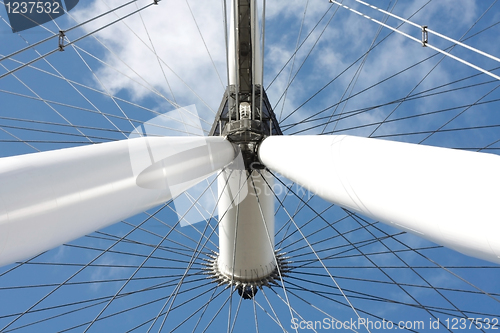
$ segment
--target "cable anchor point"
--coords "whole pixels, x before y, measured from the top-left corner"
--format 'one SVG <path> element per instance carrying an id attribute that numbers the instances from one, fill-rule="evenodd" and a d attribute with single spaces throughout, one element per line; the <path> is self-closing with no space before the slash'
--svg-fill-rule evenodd
<path id="1" fill-rule="evenodd" d="M 428 33 L 427 28 L 429 28 L 425 25 L 423 26 L 422 27 L 422 46 L 425 47 L 427 46 L 428 40 Z"/>
<path id="2" fill-rule="evenodd" d="M 65 35 L 64 31 L 60 30 L 62 31 L 59 31 L 58 45 L 59 51 L 64 51 L 64 46 L 65 48 L 64 41 Z"/>

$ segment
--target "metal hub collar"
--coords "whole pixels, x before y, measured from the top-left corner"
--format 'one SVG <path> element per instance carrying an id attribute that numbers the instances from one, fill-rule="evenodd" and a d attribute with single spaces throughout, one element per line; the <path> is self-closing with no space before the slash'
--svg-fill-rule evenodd
<path id="1" fill-rule="evenodd" d="M 222 273 L 218 268 L 218 253 L 214 252 L 211 254 L 206 254 L 208 258 L 202 259 L 205 261 L 203 270 L 205 275 L 209 275 L 207 278 L 212 280 L 220 285 L 218 286 L 226 285 L 226 288 L 233 287 L 245 299 L 250 299 L 254 297 L 258 290 L 265 286 L 269 287 L 272 285 L 278 286 L 277 280 L 278 281 L 287 276 L 287 274 L 291 269 L 291 262 L 284 252 L 280 253 L 276 249 L 275 255 L 277 266 L 268 276 L 255 280 L 249 280 L 241 281 L 234 277 Z"/>

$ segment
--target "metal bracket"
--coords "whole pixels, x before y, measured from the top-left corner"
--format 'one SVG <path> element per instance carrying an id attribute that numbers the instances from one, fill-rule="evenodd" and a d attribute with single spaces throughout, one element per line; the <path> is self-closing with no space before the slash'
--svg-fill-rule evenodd
<path id="1" fill-rule="evenodd" d="M 427 46 L 428 40 L 428 35 L 427 26 L 423 25 L 425 26 L 422 26 L 422 46 L 425 47 Z"/>
<path id="2" fill-rule="evenodd" d="M 58 43 L 59 51 L 64 51 L 64 46 L 65 48 L 64 41 L 65 35 L 64 31 L 59 31 L 59 39 Z"/>

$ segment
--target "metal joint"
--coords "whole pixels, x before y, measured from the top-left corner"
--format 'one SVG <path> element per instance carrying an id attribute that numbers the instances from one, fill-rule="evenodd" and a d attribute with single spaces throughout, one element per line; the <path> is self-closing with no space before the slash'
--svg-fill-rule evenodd
<path id="1" fill-rule="evenodd" d="M 65 35 L 64 31 L 60 30 L 62 31 L 59 31 L 58 45 L 59 51 L 64 51 L 64 46 L 65 48 L 64 41 Z"/>
<path id="2" fill-rule="evenodd" d="M 428 40 L 428 35 L 427 26 L 423 25 L 425 26 L 422 26 L 422 46 L 425 47 L 427 46 Z"/>

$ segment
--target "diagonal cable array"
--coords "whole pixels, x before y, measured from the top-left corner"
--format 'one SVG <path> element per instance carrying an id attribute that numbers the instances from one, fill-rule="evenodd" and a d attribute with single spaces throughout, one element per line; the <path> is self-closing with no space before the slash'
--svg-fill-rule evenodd
<path id="1" fill-rule="evenodd" d="M 329 0 L 329 2 L 349 10 L 354 13 L 393 31 L 421 44 L 425 47 L 428 47 L 453 59 L 494 78 L 500 81 L 500 76 L 494 74 L 480 67 L 462 59 L 429 43 L 428 37 L 429 33 L 446 40 L 452 42 L 457 45 L 468 49 L 478 54 L 482 55 L 500 63 L 500 59 L 491 55 L 448 37 L 429 29 L 426 25 L 420 25 L 400 17 L 394 14 L 359 0 L 353 0 L 378 11 L 421 29 L 422 35 L 422 39 L 419 39 L 408 34 L 384 23 L 358 11 L 341 3 L 334 0 Z"/>
<path id="2" fill-rule="evenodd" d="M 34 47 L 56 38 L 59 39 L 58 47 L 48 52 L 5 73 L 0 75 L 0 79 L 5 77 L 46 57 L 58 51 L 63 51 L 65 47 L 73 44 L 108 27 L 153 5 L 157 5 L 161 0 L 156 0 L 138 9 L 107 24 L 84 35 L 74 40 L 64 44 L 64 40 L 66 39 L 66 33 L 91 22 L 139 0 L 133 0 L 106 12 L 74 26 L 66 30 L 62 30 L 58 33 L 26 47 L 8 55 L 0 58 L 0 62 L 6 59 L 10 59 L 14 56 Z"/>

